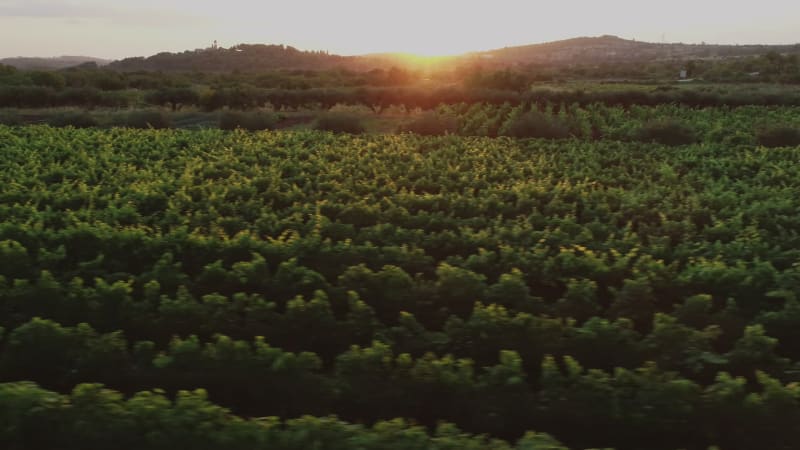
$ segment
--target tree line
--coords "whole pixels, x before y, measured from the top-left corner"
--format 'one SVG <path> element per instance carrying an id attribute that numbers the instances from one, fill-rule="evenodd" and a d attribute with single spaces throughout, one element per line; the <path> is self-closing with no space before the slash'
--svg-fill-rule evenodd
<path id="1" fill-rule="evenodd" d="M 707 89 L 679 89 L 669 86 L 654 85 L 651 89 L 631 88 L 625 86 L 597 89 L 562 89 L 536 88 L 533 79 L 523 71 L 500 70 L 488 72 L 467 70 L 443 78 L 429 86 L 419 84 L 420 73 L 394 67 L 363 72 L 341 70 L 321 71 L 287 70 L 253 74 L 225 74 L 196 72 L 172 74 L 145 72 L 124 73 L 105 69 L 68 69 L 56 72 L 38 71 L 18 71 L 10 67 L 2 67 L 0 71 L 0 107 L 31 108 L 70 106 L 87 108 L 161 106 L 177 109 L 188 106 L 206 110 L 259 108 L 269 105 L 277 109 L 320 108 L 327 109 L 337 104 L 365 105 L 379 112 L 391 106 L 430 109 L 442 104 L 477 103 L 503 104 L 560 103 L 587 105 L 597 103 L 612 106 L 679 104 L 691 107 L 762 105 L 800 106 L 800 95 L 787 90 Z"/>

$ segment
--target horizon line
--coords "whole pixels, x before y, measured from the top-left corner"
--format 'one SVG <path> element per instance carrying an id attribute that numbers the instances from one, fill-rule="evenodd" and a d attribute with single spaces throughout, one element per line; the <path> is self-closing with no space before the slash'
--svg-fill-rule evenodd
<path id="1" fill-rule="evenodd" d="M 602 34 L 593 36 L 585 35 L 553 40 L 523 43 L 511 44 L 500 47 L 495 47 L 469 50 L 464 52 L 445 54 L 430 54 L 401 50 L 389 50 L 364 53 L 338 53 L 322 48 L 304 48 L 289 44 L 283 43 L 253 42 L 242 42 L 226 47 L 220 44 L 219 49 L 227 49 L 242 45 L 271 45 L 289 47 L 306 52 L 314 52 L 323 51 L 332 56 L 351 57 L 372 57 L 398 55 L 404 55 L 417 56 L 425 58 L 446 57 L 460 57 L 475 53 L 489 52 L 511 48 L 550 44 L 579 39 L 594 39 L 606 37 L 610 37 L 633 42 L 658 45 L 694 45 L 738 47 L 747 46 L 800 46 L 800 41 L 790 42 L 755 43 L 751 42 L 745 43 L 721 43 L 704 41 L 694 42 L 673 41 L 669 42 L 656 42 L 645 40 L 639 40 L 634 37 L 628 38 L 612 34 Z M 163 50 L 146 56 L 140 55 L 113 57 L 73 54 L 67 54 L 48 56 L 33 56 L 27 55 L 5 56 L 0 55 L 0 60 L 23 58 L 37 59 L 84 58 L 98 59 L 109 62 L 119 61 L 130 58 L 147 58 L 164 53 L 176 54 L 190 51 L 205 50 L 212 48 L 212 46 L 173 51 Z"/>

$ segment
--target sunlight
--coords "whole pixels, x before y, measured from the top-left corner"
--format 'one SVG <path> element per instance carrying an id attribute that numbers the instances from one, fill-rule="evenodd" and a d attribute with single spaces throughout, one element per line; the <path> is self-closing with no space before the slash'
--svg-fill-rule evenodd
<path id="1" fill-rule="evenodd" d="M 397 59 L 404 66 L 415 68 L 427 68 L 425 69 L 433 68 L 451 61 L 457 57 L 457 55 L 432 55 L 412 53 L 396 53 L 391 55 L 392 57 Z"/>

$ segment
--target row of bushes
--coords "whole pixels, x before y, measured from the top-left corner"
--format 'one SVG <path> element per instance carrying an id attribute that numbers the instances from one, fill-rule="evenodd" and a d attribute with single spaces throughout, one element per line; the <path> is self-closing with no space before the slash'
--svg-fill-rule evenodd
<path id="1" fill-rule="evenodd" d="M 115 126 L 146 129 L 151 128 L 158 129 L 173 128 L 175 124 L 170 115 L 158 110 L 140 110 L 117 116 L 106 122 L 100 120 L 97 116 L 85 111 L 74 111 L 55 114 L 44 119 L 43 123 L 56 127 L 64 127 L 87 128 L 107 126 Z M 220 129 L 227 130 L 243 129 L 248 131 L 275 130 L 283 119 L 283 115 L 266 112 L 254 112 L 226 111 L 218 115 L 217 125 Z M 361 118 L 357 115 L 348 113 L 334 112 L 319 115 L 311 126 L 315 129 L 325 131 L 357 134 L 364 133 L 366 129 Z M 31 122 L 17 114 L 10 112 L 0 113 L 0 125 L 20 126 Z"/>
<path id="2" fill-rule="evenodd" d="M 442 104 L 477 103 L 521 105 L 535 103 L 576 103 L 581 105 L 602 104 L 608 106 L 630 107 L 634 105 L 649 106 L 672 104 L 703 108 L 708 107 L 756 105 L 765 106 L 800 106 L 800 96 L 793 92 L 751 92 L 738 90 L 730 93 L 706 92 L 695 89 L 683 89 L 646 91 L 638 89 L 599 90 L 595 91 L 538 89 L 518 91 L 501 89 L 444 87 L 436 89 L 407 87 L 334 88 L 288 89 L 263 89 L 244 84 L 230 87 L 210 87 L 202 90 L 186 87 L 171 87 L 141 91 L 136 89 L 107 91 L 92 87 L 56 89 L 52 87 L 32 86 L 0 85 L 0 107 L 39 108 L 62 106 L 101 107 L 125 107 L 142 104 L 154 106 L 167 106 L 174 110 L 192 106 L 208 111 L 222 110 L 226 108 L 247 110 L 272 105 L 275 109 L 330 108 L 337 104 L 362 105 L 380 112 L 392 106 L 402 106 L 409 108 L 433 109 Z"/>
<path id="3" fill-rule="evenodd" d="M 451 423 L 441 423 L 433 431 L 399 418 L 377 422 L 369 426 L 345 422 L 335 417 L 304 416 L 285 420 L 275 417 L 243 418 L 212 402 L 206 390 L 181 391 L 172 397 L 158 389 L 141 391 L 129 397 L 98 384 L 79 384 L 67 394 L 46 390 L 31 382 L 0 383 L 0 417 L 3 421 L 0 430 L 0 446 L 7 450 L 18 450 L 38 448 L 55 448 L 66 450 L 110 449 L 125 450 L 153 449 L 238 450 L 361 449 L 408 450 L 484 449 L 503 450 L 567 450 L 557 441 L 545 433 L 527 432 L 514 443 L 464 432 Z M 48 432 L 41 432 L 45 425 Z"/>
<path id="4" fill-rule="evenodd" d="M 507 137 L 524 138 L 564 139 L 574 137 L 569 125 L 562 120 L 536 111 L 531 111 L 504 124 L 499 134 Z M 631 140 L 674 146 L 700 142 L 700 136 L 689 124 L 673 119 L 659 119 L 646 122 L 630 136 Z M 723 143 L 761 145 L 767 147 L 800 146 L 800 128 L 790 125 L 779 124 L 758 128 L 751 137 L 739 133 L 733 136 L 720 136 L 719 141 Z M 239 128 L 250 131 L 275 130 L 283 117 L 274 113 L 258 112 L 227 111 L 220 114 L 217 122 L 220 129 L 231 130 Z M 417 118 L 397 128 L 397 132 L 405 132 L 423 135 L 459 134 L 459 121 L 455 116 L 433 112 L 425 112 Z M 367 131 L 363 121 L 358 115 L 340 112 L 330 112 L 319 115 L 312 125 L 313 129 L 342 133 L 359 134 Z M 132 128 L 170 128 L 174 125 L 167 114 L 154 110 L 142 110 L 113 119 L 110 126 L 122 126 Z M 95 116 L 87 112 L 67 112 L 47 118 L 46 123 L 52 126 L 84 128 L 97 127 L 102 125 Z M 22 125 L 25 121 L 13 114 L 7 113 L 0 116 L 0 124 L 11 125 Z"/>
<path id="5" fill-rule="evenodd" d="M 173 128 L 175 124 L 169 115 L 157 110 L 141 110 L 113 117 L 110 121 L 105 122 L 100 120 L 97 116 L 85 111 L 76 111 L 59 113 L 45 118 L 42 122 L 55 127 L 62 127 L 89 128 L 107 126 L 111 126 L 146 129 L 150 128 L 159 129 Z M 218 124 L 219 128 L 229 130 L 240 128 L 252 131 L 271 129 L 275 129 L 280 118 L 274 114 L 260 113 L 225 112 L 219 115 Z M 14 126 L 23 125 L 30 122 L 14 113 L 7 112 L 0 114 L 0 124 Z"/>
<path id="6" fill-rule="evenodd" d="M 691 144 L 700 141 L 697 132 L 690 126 L 677 120 L 656 120 L 646 124 L 637 131 L 635 139 L 645 142 L 656 142 L 661 144 L 674 146 Z M 796 146 L 800 145 L 800 128 L 789 125 L 780 124 L 761 127 L 756 129 L 753 136 L 749 136 L 739 133 L 729 136 L 725 136 L 720 139 L 721 142 L 731 144 L 755 144 L 770 148 Z"/>
<path id="7" fill-rule="evenodd" d="M 673 146 L 697 143 L 701 139 L 698 134 L 690 125 L 675 120 L 668 119 L 651 121 L 639 128 L 633 138 L 643 142 L 653 142 Z M 724 136 L 718 141 L 727 144 L 738 144 L 759 145 L 772 148 L 796 146 L 800 145 L 800 128 L 790 125 L 778 124 L 765 126 L 756 129 L 751 137 L 740 132 L 730 136 Z"/>
<path id="8" fill-rule="evenodd" d="M 158 111 L 143 110 L 141 111 L 135 111 L 112 118 L 109 125 L 116 126 L 145 129 L 149 128 L 162 129 L 172 127 L 172 122 L 168 116 Z M 66 112 L 50 116 L 45 119 L 44 123 L 56 127 L 66 127 L 71 126 L 77 128 L 87 128 L 98 127 L 102 125 L 100 120 L 95 116 L 85 111 L 76 111 L 74 112 Z M 15 114 L 11 113 L 0 114 L 0 124 L 13 126 L 24 125 L 27 121 Z"/>
<path id="9" fill-rule="evenodd" d="M 549 116 L 538 111 L 530 111 L 504 124 L 497 134 L 510 137 L 522 138 L 566 139 L 574 136 L 569 124 L 557 117 Z M 698 132 L 686 123 L 673 119 L 657 119 L 645 123 L 633 132 L 629 139 L 636 141 L 657 143 L 672 146 L 693 144 L 701 140 Z M 800 128 L 785 123 L 757 128 L 752 137 L 739 134 L 732 136 L 720 136 L 717 141 L 728 144 L 748 144 L 769 147 L 800 146 Z M 435 135 L 460 134 L 459 119 L 452 115 L 427 111 L 414 120 L 398 128 L 398 132 L 408 132 L 421 135 Z"/>

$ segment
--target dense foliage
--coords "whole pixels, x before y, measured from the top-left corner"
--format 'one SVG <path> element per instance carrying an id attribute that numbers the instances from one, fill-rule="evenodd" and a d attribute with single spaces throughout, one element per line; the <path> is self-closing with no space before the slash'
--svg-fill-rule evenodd
<path id="1" fill-rule="evenodd" d="M 269 105 L 276 109 L 295 110 L 299 108 L 329 108 L 337 104 L 365 105 L 379 112 L 392 106 L 431 109 L 441 104 L 474 103 L 504 104 L 557 103 L 587 105 L 595 103 L 612 106 L 679 104 L 692 107 L 759 105 L 764 106 L 800 106 L 800 93 L 791 85 L 747 83 L 733 84 L 683 84 L 674 82 L 674 77 L 638 80 L 647 84 L 591 83 L 587 85 L 563 85 L 558 81 L 540 79 L 534 73 L 505 70 L 490 72 L 474 71 L 466 68 L 452 72 L 434 73 L 428 79 L 423 72 L 396 68 L 361 71 L 335 70 L 276 70 L 248 73 L 189 72 L 185 73 L 135 72 L 120 72 L 104 68 L 75 68 L 52 72 L 5 70 L 0 65 L 0 108 L 47 108 L 51 107 L 116 108 L 149 106 L 165 107 L 175 111 L 190 107 L 211 111 L 228 108 L 245 110 Z M 580 80 L 586 77 L 567 75 L 565 79 Z M 794 66 L 781 63 L 780 67 L 800 67 L 795 60 Z M 671 63 L 670 71 L 676 71 L 675 63 Z"/>
<path id="2" fill-rule="evenodd" d="M 800 146 L 800 107 L 722 107 L 694 108 L 676 105 L 643 106 L 639 105 L 625 107 L 596 104 L 583 105 L 546 103 L 514 105 L 508 103 L 493 105 L 487 103 L 443 105 L 423 115 L 424 123 L 446 122 L 453 124 L 448 132 L 465 136 L 507 136 L 521 138 L 533 138 L 599 140 L 605 139 L 628 141 L 655 142 L 667 145 L 685 145 L 700 141 L 711 144 L 723 144 L 727 146 L 760 144 L 769 147 Z M 400 127 L 400 132 L 421 130 L 420 134 L 430 134 L 425 127 Z"/>
<path id="3" fill-rule="evenodd" d="M 398 136 L 355 136 L 316 132 L 183 131 L 0 126 L 0 328 L 0 381 L 40 384 L 0 384 L 1 444 L 22 449 L 48 439 L 85 440 L 87 449 L 108 446 L 99 430 L 118 429 L 127 448 L 141 448 L 146 438 L 166 448 L 185 438 L 203 448 L 309 448 L 310 444 L 394 448 L 504 448 L 443 425 L 432 436 L 396 420 L 366 428 L 329 419 L 243 421 L 208 403 L 202 393 L 179 393 L 173 404 L 159 393 L 204 388 L 210 400 L 246 417 L 338 414 L 344 421 L 370 423 L 402 417 L 430 428 L 445 420 L 466 431 L 516 441 L 529 429 L 544 432 L 573 447 L 660 448 L 797 448 L 800 444 L 800 371 L 800 148 L 702 143 L 672 147 L 642 142 Z M 528 434 L 517 448 L 560 448 L 546 436 Z M 85 382 L 100 383 L 131 396 L 128 400 L 94 385 L 80 385 L 68 397 L 59 395 Z M 750 111 L 791 118 L 792 110 Z M 52 434 L 35 431 L 53 423 Z"/>
<path id="4" fill-rule="evenodd" d="M 180 391 L 172 402 L 160 390 L 140 392 L 128 399 L 116 392 L 94 384 L 80 384 L 67 396 L 41 389 L 30 383 L 0 384 L 0 419 L 4 420 L 0 433 L 0 443 L 6 450 L 25 450 L 34 448 L 85 449 L 113 449 L 128 450 L 190 448 L 200 450 L 303 450 L 311 448 L 338 449 L 344 450 L 353 448 L 399 450 L 566 450 L 563 446 L 545 434 L 528 433 L 513 446 L 501 440 L 465 434 L 451 424 L 441 423 L 430 436 L 423 427 L 411 425 L 400 419 L 376 423 L 371 428 L 344 423 L 333 417 L 321 418 L 306 416 L 282 422 L 276 416 L 247 420 L 232 416 L 227 410 L 209 402 L 205 390 Z M 45 424 L 53 427 L 43 433 L 41 427 Z"/>

